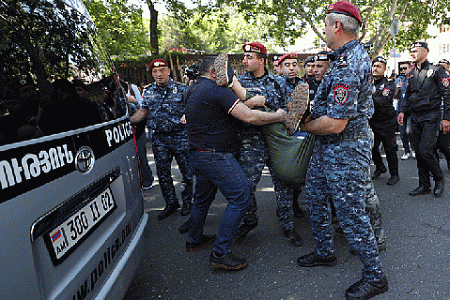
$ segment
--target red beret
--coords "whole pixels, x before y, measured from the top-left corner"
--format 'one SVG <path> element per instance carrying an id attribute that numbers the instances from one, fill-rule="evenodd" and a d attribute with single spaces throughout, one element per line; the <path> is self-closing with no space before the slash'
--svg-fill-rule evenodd
<path id="1" fill-rule="evenodd" d="M 295 53 L 286 53 L 288 54 L 284 54 L 278 61 L 279 66 L 285 59 L 298 59 L 298 55 Z"/>
<path id="2" fill-rule="evenodd" d="M 359 9 L 353 4 L 349 2 L 345 1 L 339 1 L 337 2 L 329 5 L 328 8 L 327 15 L 328 13 L 332 13 L 343 14 L 355 18 L 358 22 L 361 27 L 362 23 L 362 19 L 361 18 Z"/>
<path id="3" fill-rule="evenodd" d="M 163 59 L 156 59 L 152 61 L 150 65 L 150 70 L 151 70 L 155 67 L 162 67 L 164 66 L 169 67 L 169 65 L 167 61 Z"/>
<path id="4" fill-rule="evenodd" d="M 244 52 L 250 52 L 263 53 L 267 53 L 267 49 L 266 48 L 263 44 L 255 42 L 251 43 L 248 43 L 243 45 L 243 48 Z"/>

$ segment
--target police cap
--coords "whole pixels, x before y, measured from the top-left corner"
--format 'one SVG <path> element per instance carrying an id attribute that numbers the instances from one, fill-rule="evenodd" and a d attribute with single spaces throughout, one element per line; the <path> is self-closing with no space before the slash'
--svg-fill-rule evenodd
<path id="1" fill-rule="evenodd" d="M 422 41 L 418 42 L 415 42 L 411 44 L 410 49 L 417 47 L 422 47 L 426 49 L 427 50 L 429 50 L 428 45 L 426 42 L 421 42 Z"/>
<path id="2" fill-rule="evenodd" d="M 380 56 L 378 56 L 374 58 L 372 62 L 372 65 L 377 62 L 380 62 L 385 64 L 386 65 L 387 65 L 387 61 L 384 57 Z"/>
<path id="3" fill-rule="evenodd" d="M 331 59 L 328 56 L 328 52 L 326 51 L 320 51 L 315 57 L 315 61 L 328 61 Z"/>
<path id="4" fill-rule="evenodd" d="M 304 65 L 305 67 L 307 63 L 313 63 L 315 61 L 315 57 L 314 56 L 311 56 L 307 57 L 304 63 Z"/>

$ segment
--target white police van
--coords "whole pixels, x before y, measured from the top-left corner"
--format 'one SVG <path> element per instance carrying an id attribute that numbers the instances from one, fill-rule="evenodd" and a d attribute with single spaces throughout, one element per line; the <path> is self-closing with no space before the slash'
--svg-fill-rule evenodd
<path id="1" fill-rule="evenodd" d="M 7 1 L 0 3 L 0 27 L 2 34 L 0 45 L 0 235 L 0 299 L 120 299 L 124 297 L 146 246 L 148 216 L 144 211 L 136 149 L 123 89 L 108 55 L 95 36 L 95 27 L 81 0 L 42 0 L 38 1 Z"/>

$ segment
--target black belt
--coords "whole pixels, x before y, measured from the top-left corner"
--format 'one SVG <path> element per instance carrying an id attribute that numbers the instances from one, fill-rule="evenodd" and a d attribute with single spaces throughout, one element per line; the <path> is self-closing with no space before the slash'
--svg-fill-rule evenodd
<path id="1" fill-rule="evenodd" d="M 193 151 L 197 151 L 205 153 L 218 153 L 220 152 L 213 148 L 194 148 L 190 150 Z"/>

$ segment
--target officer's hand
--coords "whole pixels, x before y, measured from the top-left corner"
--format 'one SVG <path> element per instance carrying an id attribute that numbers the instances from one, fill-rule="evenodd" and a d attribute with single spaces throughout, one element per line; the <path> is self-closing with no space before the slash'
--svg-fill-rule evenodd
<path id="1" fill-rule="evenodd" d="M 399 125 L 402 126 L 403 126 L 403 121 L 404 115 L 403 113 L 399 113 L 397 119 Z"/>
<path id="2" fill-rule="evenodd" d="M 245 103 L 248 107 L 253 109 L 255 106 L 259 106 L 261 107 L 265 105 L 265 96 L 261 95 L 257 95 L 250 98 L 250 99 L 245 102 Z"/>
<path id="3" fill-rule="evenodd" d="M 450 121 L 448 120 L 442 120 L 441 123 L 441 127 L 444 134 L 448 133 L 450 130 Z"/>

